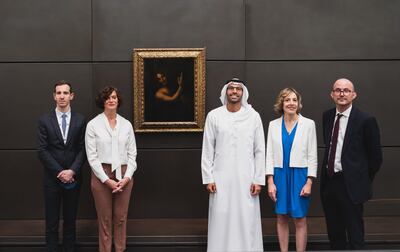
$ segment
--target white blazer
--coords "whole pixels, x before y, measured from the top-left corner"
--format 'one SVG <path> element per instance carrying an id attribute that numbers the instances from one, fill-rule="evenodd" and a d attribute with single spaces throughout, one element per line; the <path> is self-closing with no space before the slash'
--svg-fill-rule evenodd
<path id="1" fill-rule="evenodd" d="M 299 115 L 296 132 L 290 154 L 290 167 L 303 168 L 308 168 L 308 176 L 315 177 L 317 176 L 317 141 L 315 125 L 314 121 L 303 116 Z M 283 116 L 270 122 L 268 130 L 266 153 L 266 175 L 274 175 L 274 168 L 282 168 L 283 166 L 282 128 L 282 122 Z"/>

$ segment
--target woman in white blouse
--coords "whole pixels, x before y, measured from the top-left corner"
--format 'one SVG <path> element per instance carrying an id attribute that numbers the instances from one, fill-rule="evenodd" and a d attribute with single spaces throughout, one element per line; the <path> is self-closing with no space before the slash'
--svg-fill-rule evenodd
<path id="1" fill-rule="evenodd" d="M 96 105 L 105 110 L 89 122 L 86 129 L 85 142 L 88 161 L 92 169 L 91 186 L 97 212 L 99 228 L 99 252 L 111 252 L 112 246 L 112 234 L 114 234 L 114 246 L 116 252 L 125 251 L 126 247 L 126 225 L 130 196 L 133 185 L 133 174 L 137 168 L 136 161 L 137 152 L 135 138 L 132 126 L 129 121 L 117 114 L 117 110 L 120 106 L 122 101 L 117 89 L 113 87 L 106 87 L 96 96 Z"/>

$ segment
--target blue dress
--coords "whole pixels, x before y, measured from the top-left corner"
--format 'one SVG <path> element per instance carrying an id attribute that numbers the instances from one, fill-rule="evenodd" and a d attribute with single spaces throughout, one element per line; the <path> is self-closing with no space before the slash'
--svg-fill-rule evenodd
<path id="1" fill-rule="evenodd" d="M 300 193 L 307 180 L 307 168 L 302 168 L 290 167 L 290 154 L 294 138 L 297 128 L 297 123 L 290 134 L 287 132 L 283 119 L 282 121 L 282 130 L 283 164 L 283 168 L 274 167 L 274 180 L 277 190 L 277 199 L 275 207 L 275 214 L 288 215 L 294 218 L 301 218 L 306 216 L 308 211 L 310 199 L 307 197 L 300 196 Z"/>

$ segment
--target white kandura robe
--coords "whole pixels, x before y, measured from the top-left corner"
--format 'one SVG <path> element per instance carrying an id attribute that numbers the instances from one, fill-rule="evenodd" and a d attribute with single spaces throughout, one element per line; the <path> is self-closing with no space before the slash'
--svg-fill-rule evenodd
<path id="1" fill-rule="evenodd" d="M 265 147 L 263 127 L 261 119 L 258 113 L 249 105 L 233 113 L 228 111 L 225 105 L 210 112 L 207 116 L 203 140 L 202 159 L 202 172 L 203 184 L 216 183 L 217 192 L 209 195 L 208 241 L 207 252 L 225 252 L 229 251 L 244 252 L 263 251 L 263 245 L 259 196 L 253 197 L 250 193 L 251 183 L 265 185 Z"/>

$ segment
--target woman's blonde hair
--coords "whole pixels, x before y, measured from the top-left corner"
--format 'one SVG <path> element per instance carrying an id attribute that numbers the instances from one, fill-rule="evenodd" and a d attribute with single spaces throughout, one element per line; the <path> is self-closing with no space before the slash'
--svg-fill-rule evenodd
<path id="1" fill-rule="evenodd" d="M 294 93 L 297 97 L 298 103 L 298 107 L 296 113 L 299 114 L 302 108 L 302 99 L 300 93 L 295 90 L 294 88 L 290 87 L 287 88 L 285 88 L 280 91 L 276 99 L 276 101 L 274 105 L 274 110 L 277 114 L 282 115 L 283 115 L 283 102 L 284 100 L 289 94 Z"/>

